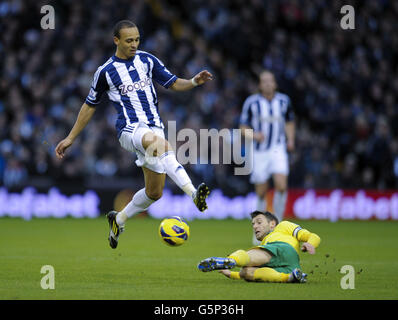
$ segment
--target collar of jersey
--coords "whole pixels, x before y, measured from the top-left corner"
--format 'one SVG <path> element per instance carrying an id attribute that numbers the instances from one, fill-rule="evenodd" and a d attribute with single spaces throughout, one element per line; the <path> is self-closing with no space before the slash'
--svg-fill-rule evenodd
<path id="1" fill-rule="evenodd" d="M 113 55 L 112 58 L 114 61 L 126 63 L 128 62 L 132 62 L 134 60 L 135 56 L 135 55 L 132 57 L 128 59 L 124 59 L 120 58 L 115 55 Z"/>

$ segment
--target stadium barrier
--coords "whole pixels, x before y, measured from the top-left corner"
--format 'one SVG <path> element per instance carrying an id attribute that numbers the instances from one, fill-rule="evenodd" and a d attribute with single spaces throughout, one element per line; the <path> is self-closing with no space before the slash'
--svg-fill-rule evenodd
<path id="1" fill-rule="evenodd" d="M 95 218 L 105 213 L 111 209 L 120 210 L 130 201 L 134 193 L 132 190 L 125 189 L 120 191 L 101 189 L 82 190 L 77 191 L 63 190 L 53 187 L 47 190 L 38 190 L 33 187 L 26 187 L 20 190 L 10 192 L 6 188 L 0 187 L 0 216 L 18 217 L 28 220 L 34 217 L 40 218 L 49 217 L 61 218 L 69 216 L 77 218 Z M 383 191 L 365 190 L 318 190 L 290 189 L 286 207 L 285 218 L 314 219 L 335 221 L 340 220 L 398 220 L 398 190 Z M 160 219 L 174 215 L 179 215 L 188 220 L 199 219 L 248 219 L 250 212 L 255 211 L 256 195 L 252 193 L 231 198 L 223 195 L 222 191 L 217 189 L 212 191 L 208 199 L 208 209 L 205 214 L 198 211 L 190 198 L 183 194 L 177 195 L 166 189 L 161 199 L 151 205 L 147 212 L 149 216 Z M 268 210 L 272 211 L 272 203 L 273 191 L 267 195 Z"/>
<path id="2" fill-rule="evenodd" d="M 19 217 L 29 221 L 32 217 L 41 218 L 51 217 L 62 218 L 69 216 L 77 218 L 84 218 L 82 217 L 95 218 L 100 214 L 100 198 L 96 191 L 88 190 L 81 194 L 78 193 L 67 195 L 63 193 L 57 188 L 53 187 L 48 190 L 38 190 L 33 187 L 25 187 L 22 191 L 9 192 L 6 188 L 0 188 L 0 216 Z"/>
<path id="3" fill-rule="evenodd" d="M 293 190 L 289 191 L 289 199 L 286 210 L 299 219 L 327 219 L 331 221 L 360 219 L 358 220 L 368 220 L 372 219 L 379 220 L 388 220 L 386 219 L 398 220 L 398 190 L 383 191 L 367 190 Z"/>

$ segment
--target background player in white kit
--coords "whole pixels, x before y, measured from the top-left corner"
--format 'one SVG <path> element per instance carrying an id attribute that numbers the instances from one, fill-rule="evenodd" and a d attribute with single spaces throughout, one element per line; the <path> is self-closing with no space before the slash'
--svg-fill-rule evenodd
<path id="1" fill-rule="evenodd" d="M 287 183 L 289 171 L 288 155 L 287 151 L 294 151 L 295 131 L 294 115 L 291 104 L 290 98 L 286 95 L 277 91 L 277 85 L 274 74 L 267 70 L 263 70 L 259 76 L 259 93 L 251 95 L 245 100 L 240 120 L 240 128 L 244 136 L 249 136 L 254 140 L 253 153 L 253 170 L 249 181 L 254 184 L 257 197 L 257 210 L 262 211 L 266 211 L 266 195 L 268 188 L 268 180 L 272 177 L 275 189 L 273 201 L 274 215 L 282 222 L 287 198 Z M 247 129 L 253 129 L 253 131 L 245 130 Z"/>
<path id="2" fill-rule="evenodd" d="M 192 197 L 193 201 L 200 211 L 206 210 L 207 206 L 205 200 L 209 193 L 208 187 L 203 183 L 196 189 L 193 185 L 185 170 L 178 162 L 170 144 L 165 138 L 163 130 L 164 126 L 159 116 L 157 96 L 152 80 L 167 88 L 177 91 L 189 90 L 212 79 L 212 75 L 206 70 L 202 71 L 189 80 L 179 78 L 171 73 L 160 60 L 151 54 L 138 50 L 140 35 L 137 27 L 132 21 L 124 20 L 117 23 L 114 28 L 114 42 L 116 46 L 115 54 L 99 67 L 95 73 L 90 92 L 82 106 L 76 121 L 68 136 L 58 144 L 55 150 L 56 156 L 62 160 L 66 149 L 70 147 L 79 134 L 83 130 L 94 114 L 96 105 L 100 102 L 101 96 L 105 91 L 118 112 L 118 117 L 116 123 L 119 141 L 122 147 L 137 154 L 136 164 L 142 167 L 145 181 L 145 187 L 136 193 L 130 203 L 120 212 L 112 211 L 107 214 L 109 225 L 109 242 L 112 249 L 117 247 L 119 237 L 128 218 L 147 209 L 152 203 L 160 198 L 165 184 L 166 173 L 188 196 Z"/>

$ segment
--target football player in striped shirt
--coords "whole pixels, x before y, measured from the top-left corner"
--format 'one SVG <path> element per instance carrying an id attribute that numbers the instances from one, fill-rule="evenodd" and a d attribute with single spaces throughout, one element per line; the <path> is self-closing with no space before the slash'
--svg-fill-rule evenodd
<path id="1" fill-rule="evenodd" d="M 294 115 L 290 99 L 287 95 L 277 91 L 277 85 L 274 74 L 268 70 L 264 70 L 259 77 L 259 93 L 251 95 L 245 100 L 240 120 L 240 127 L 243 135 L 248 136 L 253 139 L 254 143 L 253 154 L 253 168 L 250 179 L 250 182 L 254 184 L 257 197 L 257 210 L 262 211 L 267 211 L 266 194 L 269 186 L 267 181 L 272 177 L 275 189 L 273 201 L 273 211 L 280 222 L 282 221 L 287 199 L 287 181 L 289 170 L 288 155 L 287 151 L 293 151 L 295 144 L 295 130 Z M 253 237 L 253 243 L 256 243 L 254 236 Z"/>
<path id="2" fill-rule="evenodd" d="M 206 70 L 201 71 L 191 79 L 179 78 L 170 72 L 158 58 L 147 52 L 139 50 L 140 34 L 136 25 L 128 20 L 122 20 L 115 25 L 113 41 L 116 46 L 116 53 L 95 71 L 90 91 L 80 110 L 77 119 L 68 136 L 59 143 L 55 149 L 56 157 L 63 159 L 66 149 L 71 146 L 77 137 L 91 119 L 102 96 L 105 92 L 118 113 L 116 128 L 119 141 L 123 148 L 138 155 L 136 164 L 142 168 L 144 175 L 145 187 L 134 194 L 130 203 L 120 212 L 112 211 L 107 214 L 109 225 L 109 234 L 108 239 L 111 247 L 116 249 L 120 235 L 123 231 L 126 220 L 136 214 L 145 211 L 150 205 L 161 197 L 167 175 L 191 198 L 199 210 L 204 212 L 207 208 L 206 199 L 210 191 L 204 182 L 195 188 L 185 170 L 177 160 L 174 152 L 169 142 L 165 139 L 164 126 L 158 113 L 158 100 L 153 80 L 164 87 L 177 91 L 183 91 L 191 89 L 213 79 L 212 74 Z"/>
<path id="3" fill-rule="evenodd" d="M 257 239 L 261 241 L 259 245 L 248 250 L 238 250 L 225 257 L 212 257 L 204 259 L 199 263 L 198 268 L 200 271 L 207 272 L 217 270 L 229 278 L 234 279 L 243 279 L 247 281 L 272 282 L 294 282 L 301 283 L 306 282 L 307 275 L 301 271 L 299 254 L 300 250 L 311 254 L 315 254 L 316 249 L 319 245 L 321 240 L 318 235 L 302 228 L 298 225 L 288 221 L 283 221 L 279 223 L 277 218 L 270 212 L 256 211 L 251 213 L 253 230 Z M 240 271 L 231 271 L 235 266 L 242 267 Z"/>

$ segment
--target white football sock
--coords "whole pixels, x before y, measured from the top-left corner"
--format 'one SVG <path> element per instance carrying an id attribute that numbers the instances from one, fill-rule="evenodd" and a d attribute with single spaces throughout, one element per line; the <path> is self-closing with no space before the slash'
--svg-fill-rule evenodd
<path id="1" fill-rule="evenodd" d="M 257 195 L 257 199 L 256 210 L 259 211 L 265 212 L 266 210 L 266 205 L 267 207 L 266 201 L 265 199 L 258 196 Z"/>
<path id="2" fill-rule="evenodd" d="M 265 212 L 267 208 L 267 204 L 265 199 L 260 197 L 257 194 L 256 210 L 258 211 Z M 253 231 L 252 242 L 252 244 L 258 246 L 256 245 L 260 245 L 261 241 L 257 240 L 256 236 L 255 235 Z"/>
<path id="3" fill-rule="evenodd" d="M 167 175 L 176 183 L 179 188 L 183 190 L 186 194 L 192 197 L 192 193 L 196 191 L 195 187 L 192 184 L 191 180 L 183 167 L 177 160 L 174 151 L 168 151 L 158 157 L 163 166 L 165 170 Z"/>
<path id="4" fill-rule="evenodd" d="M 155 200 L 151 199 L 146 195 L 145 188 L 142 189 L 135 193 L 132 199 L 126 206 L 123 210 L 118 213 L 116 217 L 116 221 L 119 226 L 124 225 L 127 219 L 137 214 L 146 210 Z"/>
<path id="5" fill-rule="evenodd" d="M 182 188 L 181 189 L 188 195 L 192 198 L 193 194 L 196 190 L 196 189 L 193 185 L 192 183 L 187 183 L 186 185 L 182 186 Z"/>
<path id="6" fill-rule="evenodd" d="M 278 219 L 280 223 L 283 219 L 283 217 L 285 209 L 287 197 L 287 191 L 286 191 L 282 193 L 278 191 L 275 191 L 273 200 L 274 214 Z"/>

